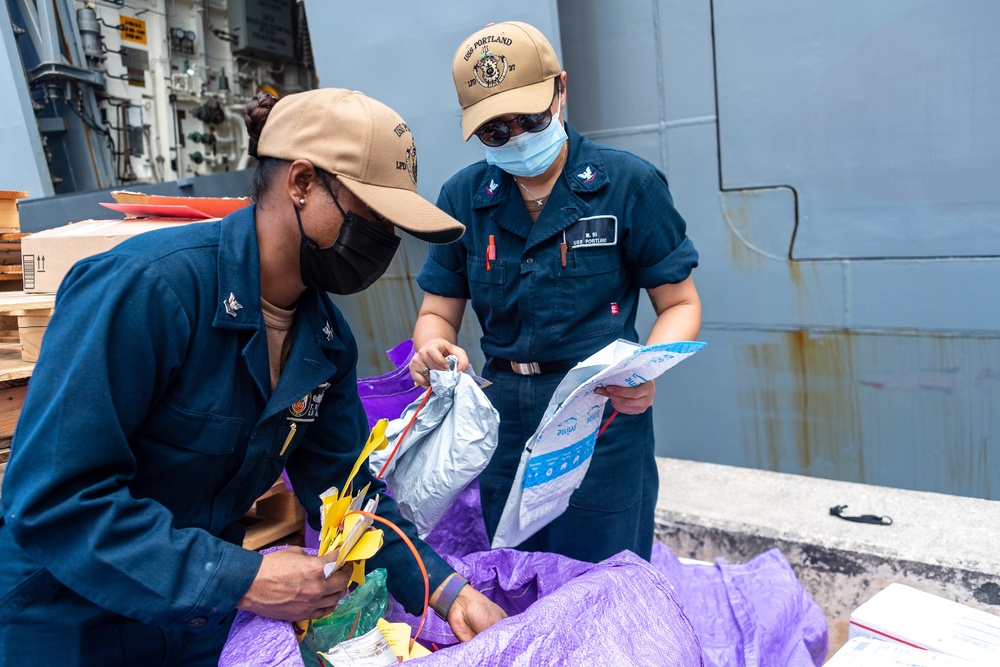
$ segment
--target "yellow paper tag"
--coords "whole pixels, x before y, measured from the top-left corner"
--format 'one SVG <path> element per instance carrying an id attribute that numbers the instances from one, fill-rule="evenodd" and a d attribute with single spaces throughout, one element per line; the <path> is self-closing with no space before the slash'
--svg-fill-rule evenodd
<path id="1" fill-rule="evenodd" d="M 388 444 L 385 434 L 388 423 L 388 419 L 380 419 L 375 425 L 370 433 L 369 437 L 359 457 L 356 461 L 341 493 L 341 497 L 348 495 L 352 480 L 359 470 L 362 464 L 366 463 L 370 455 L 374 451 L 382 449 Z"/>
<path id="2" fill-rule="evenodd" d="M 431 654 L 431 651 L 422 645 L 416 642 L 414 642 L 409 654 L 409 659 L 413 659 Z"/>
<path id="3" fill-rule="evenodd" d="M 311 622 L 310 620 L 303 620 L 301 621 L 297 621 L 292 624 L 297 642 L 301 643 L 305 637 L 309 629 Z"/>
<path id="4" fill-rule="evenodd" d="M 404 661 L 412 657 L 409 647 L 409 643 L 411 630 L 410 626 L 404 623 L 390 623 L 383 619 L 377 620 L 377 627 L 381 632 L 395 655 L 400 659 Z"/>
<path id="5" fill-rule="evenodd" d="M 324 516 L 322 532 L 320 536 L 320 545 L 318 555 L 326 555 L 330 550 L 335 537 L 349 507 L 351 502 L 351 498 L 340 498 L 328 502 L 324 499 L 323 516 Z"/>
<path id="6" fill-rule="evenodd" d="M 370 529 L 362 536 L 343 560 L 350 561 L 365 560 L 374 556 L 381 547 L 383 543 L 384 533 L 382 529 Z"/>
<path id="7" fill-rule="evenodd" d="M 365 568 L 366 560 L 376 554 L 383 544 L 383 530 L 371 529 L 364 533 L 345 558 L 338 559 L 338 562 L 354 562 L 351 580 L 359 585 L 363 585 L 365 580 Z"/>
<path id="8" fill-rule="evenodd" d="M 365 584 L 365 572 L 366 562 L 363 560 L 351 564 L 352 570 L 351 579 L 350 577 L 349 583 L 354 583 L 360 586 Z"/>

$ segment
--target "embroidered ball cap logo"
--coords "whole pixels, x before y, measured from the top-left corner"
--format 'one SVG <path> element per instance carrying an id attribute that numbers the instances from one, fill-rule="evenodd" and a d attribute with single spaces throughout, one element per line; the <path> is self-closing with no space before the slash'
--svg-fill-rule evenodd
<path id="1" fill-rule="evenodd" d="M 476 81 L 482 86 L 487 88 L 491 88 L 500 84 L 504 79 L 508 70 L 508 65 L 506 57 L 501 55 L 499 56 L 489 50 L 489 46 L 484 46 L 483 51 L 473 69 L 475 74 Z"/>
<path id="2" fill-rule="evenodd" d="M 432 243 L 447 243 L 459 239 L 465 231 L 463 225 L 417 194 L 417 164 L 415 143 L 408 126 L 398 114 L 387 106 L 358 92 L 343 89 L 323 88 L 285 96 L 278 100 L 269 114 L 258 143 L 258 155 L 290 160 L 307 159 L 317 167 L 337 176 L 341 183 L 373 210 L 413 236 Z"/>
<path id="3" fill-rule="evenodd" d="M 411 144 L 411 147 L 406 152 L 406 169 L 415 186 L 417 182 L 417 156 L 415 144 Z"/>
<path id="4" fill-rule="evenodd" d="M 545 110 L 552 102 L 553 90 L 552 78 L 561 75 L 561 68 L 555 52 L 548 40 L 534 27 L 522 22 L 505 22 L 490 25 L 468 37 L 457 50 L 453 59 L 453 77 L 462 111 L 462 131 L 464 140 L 468 140 L 479 126 L 497 116 L 514 113 L 519 114 L 538 113 Z"/>

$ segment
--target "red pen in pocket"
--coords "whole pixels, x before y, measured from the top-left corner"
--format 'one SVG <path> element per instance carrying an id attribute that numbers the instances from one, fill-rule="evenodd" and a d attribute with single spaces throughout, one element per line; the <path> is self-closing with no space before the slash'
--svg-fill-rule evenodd
<path id="1" fill-rule="evenodd" d="M 491 267 L 490 262 L 495 261 L 496 257 L 496 248 L 494 240 L 494 235 L 489 235 L 489 244 L 487 249 L 486 258 L 486 270 L 489 271 Z"/>

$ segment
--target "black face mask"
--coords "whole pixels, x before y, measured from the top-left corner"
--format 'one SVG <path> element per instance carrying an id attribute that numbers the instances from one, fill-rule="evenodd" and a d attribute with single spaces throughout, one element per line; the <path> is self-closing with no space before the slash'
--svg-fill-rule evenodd
<path id="1" fill-rule="evenodd" d="M 382 230 L 375 224 L 352 212 L 344 212 L 331 191 L 331 196 L 344 218 L 337 238 L 332 246 L 323 249 L 305 234 L 297 206 L 295 210 L 301 237 L 300 246 L 300 269 L 303 285 L 339 295 L 354 294 L 367 288 L 386 271 L 400 243 L 399 238 Z"/>

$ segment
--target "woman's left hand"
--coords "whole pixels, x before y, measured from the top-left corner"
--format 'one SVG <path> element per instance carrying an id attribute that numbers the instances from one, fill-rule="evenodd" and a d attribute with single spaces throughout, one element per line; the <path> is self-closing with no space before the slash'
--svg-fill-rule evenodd
<path id="1" fill-rule="evenodd" d="M 619 413 L 633 415 L 641 414 L 652 406 L 655 393 L 655 383 L 651 380 L 634 387 L 618 386 L 608 386 L 595 388 L 595 393 L 609 398 L 613 406 Z"/>

